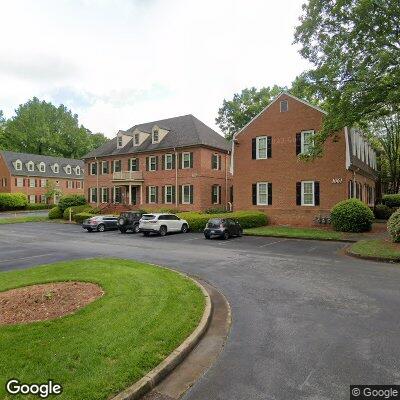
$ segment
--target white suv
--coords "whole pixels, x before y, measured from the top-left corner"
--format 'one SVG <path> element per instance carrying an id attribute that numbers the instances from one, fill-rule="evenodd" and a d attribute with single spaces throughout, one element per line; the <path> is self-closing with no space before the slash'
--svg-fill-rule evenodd
<path id="1" fill-rule="evenodd" d="M 163 213 L 156 213 L 152 214 L 144 214 L 139 222 L 139 230 L 144 234 L 142 235 L 148 236 L 152 233 L 157 233 L 164 237 L 168 232 L 180 232 L 185 233 L 189 230 L 189 226 L 186 220 L 181 219 L 177 216 L 173 214 Z"/>

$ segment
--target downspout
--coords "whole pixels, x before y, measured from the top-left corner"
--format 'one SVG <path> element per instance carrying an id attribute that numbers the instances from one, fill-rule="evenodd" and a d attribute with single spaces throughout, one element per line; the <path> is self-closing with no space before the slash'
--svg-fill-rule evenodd
<path id="1" fill-rule="evenodd" d="M 178 199 L 179 195 L 178 190 L 178 160 L 176 148 L 174 146 L 175 169 L 175 205 L 177 209 L 178 207 Z"/>
<path id="2" fill-rule="evenodd" d="M 95 157 L 96 167 L 96 206 L 98 209 L 99 205 L 99 171 L 99 164 L 97 160 L 97 157 Z"/>
<path id="3" fill-rule="evenodd" d="M 225 209 L 228 210 L 228 188 L 227 186 L 228 182 L 228 178 L 227 161 L 227 157 L 229 154 L 229 150 L 228 153 L 225 154 Z"/>

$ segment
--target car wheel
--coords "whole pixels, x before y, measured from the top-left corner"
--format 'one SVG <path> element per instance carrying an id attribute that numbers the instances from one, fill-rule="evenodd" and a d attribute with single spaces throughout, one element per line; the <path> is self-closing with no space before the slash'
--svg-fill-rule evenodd
<path id="1" fill-rule="evenodd" d="M 125 229 L 124 229 L 121 228 L 119 229 L 122 234 L 124 234 L 128 231 Z"/>
<path id="2" fill-rule="evenodd" d="M 238 235 L 238 237 L 242 237 L 243 233 L 243 231 L 244 230 L 240 229 Z"/>
<path id="3" fill-rule="evenodd" d="M 140 230 L 139 225 L 140 224 L 135 224 L 134 227 L 133 232 L 135 233 L 139 233 Z"/>
<path id="4" fill-rule="evenodd" d="M 161 236 L 165 236 L 167 233 L 167 227 L 165 226 L 161 226 L 159 232 L 159 233 Z"/>
<path id="5" fill-rule="evenodd" d="M 228 231 L 224 231 L 223 235 L 223 239 L 225 240 L 229 239 L 230 236 Z"/>
<path id="6" fill-rule="evenodd" d="M 205 237 L 205 239 L 210 240 L 211 238 L 211 236 L 209 235 L 204 235 Z"/>
<path id="7" fill-rule="evenodd" d="M 88 233 L 89 232 L 92 232 L 92 228 L 87 228 Z"/>
<path id="8" fill-rule="evenodd" d="M 146 238 L 147 237 L 150 235 L 150 232 L 143 232 L 143 234 Z"/>
<path id="9" fill-rule="evenodd" d="M 100 224 L 99 226 L 98 224 L 97 231 L 100 232 L 104 232 L 105 230 L 105 226 L 104 224 Z"/>
<path id="10" fill-rule="evenodd" d="M 187 233 L 188 231 L 188 226 L 187 224 L 183 224 L 181 230 L 182 233 Z"/>

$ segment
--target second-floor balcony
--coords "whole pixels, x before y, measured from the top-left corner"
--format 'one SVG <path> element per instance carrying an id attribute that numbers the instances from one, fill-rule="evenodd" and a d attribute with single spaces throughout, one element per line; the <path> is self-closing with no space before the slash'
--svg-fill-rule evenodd
<path id="1" fill-rule="evenodd" d="M 122 171 L 118 172 L 114 172 L 113 175 L 113 181 L 123 181 L 127 182 L 132 181 L 143 181 L 143 173 L 140 171 Z"/>

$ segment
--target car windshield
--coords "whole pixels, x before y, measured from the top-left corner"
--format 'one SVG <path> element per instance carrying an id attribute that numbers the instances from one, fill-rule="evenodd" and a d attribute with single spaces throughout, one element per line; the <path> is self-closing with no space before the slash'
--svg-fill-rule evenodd
<path id="1" fill-rule="evenodd" d="M 214 225 L 218 225 L 222 223 L 222 219 L 211 219 L 210 218 L 209 223 Z"/>
<path id="2" fill-rule="evenodd" d="M 155 219 L 155 215 L 147 214 L 148 215 L 143 215 L 142 218 L 144 220 L 151 220 Z"/>

